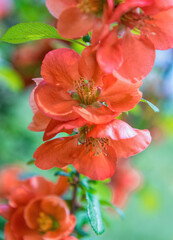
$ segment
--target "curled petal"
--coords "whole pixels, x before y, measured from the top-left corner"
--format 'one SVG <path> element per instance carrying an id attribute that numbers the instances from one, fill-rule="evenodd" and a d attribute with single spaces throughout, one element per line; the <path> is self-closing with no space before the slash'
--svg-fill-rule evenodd
<path id="1" fill-rule="evenodd" d="M 37 87 L 37 88 L 35 92 L 35 100 L 39 109 L 47 116 L 54 119 L 63 121 L 65 117 L 66 121 L 77 118 L 78 116 L 73 110 L 73 106 L 79 105 L 77 101 L 72 99 L 70 95 L 61 88 L 57 86 L 53 86 L 48 84 L 42 84 Z"/>
<path id="2" fill-rule="evenodd" d="M 115 148 L 117 155 L 118 158 L 126 158 L 130 156 L 132 156 L 141 152 L 146 149 L 151 142 L 151 138 L 150 134 L 148 130 L 135 130 L 136 132 L 136 136 L 133 137 L 128 139 L 124 139 L 117 141 L 115 141 L 111 140 L 111 145 Z"/>
<path id="3" fill-rule="evenodd" d="M 107 137 L 117 141 L 124 139 L 130 139 L 136 136 L 137 135 L 136 130 L 131 127 L 130 125 L 125 122 L 121 120 L 116 119 L 107 124 L 97 125 L 89 132 L 88 136 L 91 137 L 98 138 L 102 138 Z"/>

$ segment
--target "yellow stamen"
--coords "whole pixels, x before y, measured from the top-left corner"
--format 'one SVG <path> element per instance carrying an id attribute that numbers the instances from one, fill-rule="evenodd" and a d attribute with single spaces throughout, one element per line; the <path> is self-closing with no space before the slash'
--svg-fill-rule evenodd
<path id="1" fill-rule="evenodd" d="M 52 230 L 54 225 L 53 220 L 52 218 L 43 212 L 40 212 L 38 220 L 37 219 L 39 226 L 39 231 L 42 232 L 46 232 Z"/>
<path id="2" fill-rule="evenodd" d="M 88 13 L 93 13 L 97 14 L 103 11 L 103 8 L 104 0 L 82 0 L 78 5 L 78 6 L 83 12 Z"/>

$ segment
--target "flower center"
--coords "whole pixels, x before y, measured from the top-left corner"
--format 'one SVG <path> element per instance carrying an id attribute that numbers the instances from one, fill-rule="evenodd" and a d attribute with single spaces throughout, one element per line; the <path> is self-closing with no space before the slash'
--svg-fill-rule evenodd
<path id="1" fill-rule="evenodd" d="M 149 16 L 144 14 L 140 8 L 136 8 L 136 9 L 124 15 L 123 15 L 121 19 L 123 24 L 127 27 L 131 29 L 132 33 L 140 35 L 142 34 L 147 35 L 152 31 L 147 27 L 151 27 L 151 25 L 148 21 L 152 20 L 153 19 Z M 147 24 L 146 22 L 147 20 Z"/>
<path id="2" fill-rule="evenodd" d="M 41 233 L 45 233 L 49 231 L 53 231 L 57 229 L 58 227 L 58 223 L 55 219 L 48 215 L 43 212 L 40 212 L 39 217 L 37 220 L 39 226 L 39 230 Z"/>
<path id="3" fill-rule="evenodd" d="M 78 7 L 83 11 L 81 12 L 90 13 L 98 14 L 101 13 L 103 10 L 104 0 L 81 0 L 79 4 L 78 3 Z"/>
<path id="4" fill-rule="evenodd" d="M 79 100 L 80 102 L 85 105 L 89 105 L 93 103 L 97 100 L 97 98 L 100 93 L 100 89 L 96 87 L 93 80 L 88 81 L 81 77 L 79 80 L 75 80 L 74 83 L 74 84 L 76 91 L 75 93 L 72 93 L 72 98 L 80 99 Z"/>
<path id="5" fill-rule="evenodd" d="M 90 138 L 86 138 L 86 144 L 85 142 L 86 151 L 87 153 L 92 152 L 93 152 L 94 155 L 97 156 L 103 152 L 103 151 L 107 149 L 107 147 L 109 144 L 109 139 L 107 138 L 98 138 L 88 137 Z"/>

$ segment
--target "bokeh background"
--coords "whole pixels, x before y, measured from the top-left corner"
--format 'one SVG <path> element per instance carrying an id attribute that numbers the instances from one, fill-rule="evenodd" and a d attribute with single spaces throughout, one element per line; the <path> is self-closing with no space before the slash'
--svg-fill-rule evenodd
<path id="1" fill-rule="evenodd" d="M 173 240 L 173 133 L 173 51 L 158 51 L 154 68 L 144 81 L 144 84 L 141 89 L 145 98 L 160 108 L 160 113 L 156 113 L 145 103 L 140 103 L 132 110 L 127 114 L 123 114 L 122 118 L 129 122 L 132 126 L 141 129 L 146 128 L 150 129 L 152 135 L 153 141 L 149 148 L 132 159 L 132 163 L 141 174 L 143 179 L 141 186 L 131 195 L 127 204 L 124 209 L 125 219 L 121 220 L 115 213 L 108 211 L 105 215 L 106 223 L 106 231 L 102 236 L 98 237 L 91 231 L 91 239 L 114 240 Z M 72 47 L 80 53 L 82 49 L 74 44 L 70 46 L 67 42 L 52 40 L 42 40 L 30 43 L 18 45 L 12 45 L 0 42 L 0 168 L 2 169 L 7 165 L 26 165 L 32 158 L 33 153 L 42 142 L 42 133 L 30 132 L 27 127 L 32 118 L 32 113 L 28 101 L 30 93 L 34 85 L 32 78 L 40 76 L 40 68 L 42 60 L 45 54 L 52 49 L 60 47 Z M 45 2 L 41 0 L 0 0 L 0 37 L 9 27 L 22 22 L 37 21 L 55 25 L 55 21 L 49 13 L 45 6 Z M 40 171 L 33 166 L 27 166 L 33 174 L 43 174 L 44 176 L 51 177 L 51 172 Z M 0 239 L 3 239 L 3 230 L 4 222 L 1 218 L 0 223 Z"/>

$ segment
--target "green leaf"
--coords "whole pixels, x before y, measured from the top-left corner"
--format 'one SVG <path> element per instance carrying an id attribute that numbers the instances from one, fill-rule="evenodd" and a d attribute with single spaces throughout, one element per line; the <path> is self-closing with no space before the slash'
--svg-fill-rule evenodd
<path id="1" fill-rule="evenodd" d="M 120 216 L 124 221 L 125 215 L 124 217 L 124 212 L 119 208 L 117 207 L 113 204 L 109 202 L 104 200 L 100 200 L 100 204 L 114 209 Z"/>
<path id="2" fill-rule="evenodd" d="M 29 160 L 27 163 L 27 165 L 31 165 L 35 163 L 35 160 L 31 159 L 33 160 Z"/>
<path id="3" fill-rule="evenodd" d="M 87 212 L 90 223 L 92 227 L 96 234 L 102 234 L 104 231 L 104 227 L 102 218 L 101 213 L 100 204 L 97 198 L 97 197 L 90 193 L 86 193 L 87 207 Z"/>
<path id="4" fill-rule="evenodd" d="M 154 112 L 159 112 L 160 111 L 159 108 L 147 100 L 142 98 L 141 101 L 141 102 L 145 102 L 146 103 L 152 108 Z"/>
<path id="5" fill-rule="evenodd" d="M 47 24 L 38 22 L 30 22 L 26 23 L 21 23 L 14 26 L 8 29 L 7 31 L 0 40 L 6 42 L 16 44 L 24 43 L 25 42 L 43 39 L 50 38 L 62 39 L 55 28 Z"/>

